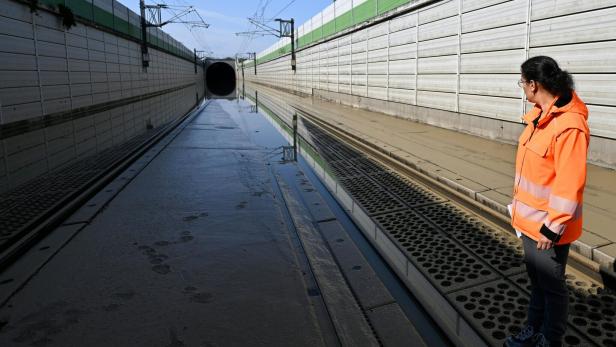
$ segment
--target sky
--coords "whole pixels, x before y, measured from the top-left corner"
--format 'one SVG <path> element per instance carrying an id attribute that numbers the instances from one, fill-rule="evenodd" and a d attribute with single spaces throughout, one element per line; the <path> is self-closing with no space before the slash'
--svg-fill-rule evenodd
<path id="1" fill-rule="evenodd" d="M 145 0 L 146 5 L 165 3 L 174 6 L 194 6 L 206 23 L 210 25 L 208 29 L 198 28 L 189 29 L 186 24 L 179 24 L 173 23 L 165 25 L 162 29 L 189 48 L 205 51 L 207 56 L 219 58 L 228 57 L 234 57 L 236 53 L 261 52 L 279 39 L 273 36 L 236 36 L 237 32 L 252 32 L 256 28 L 250 24 L 247 18 L 255 15 L 260 16 L 267 20 L 271 20 L 275 16 L 284 19 L 294 18 L 297 27 L 332 3 L 332 0 L 194 0 Z M 139 0 L 121 0 L 119 1 L 136 13 L 139 13 Z M 169 19 L 173 14 L 168 10 L 162 10 L 162 20 Z M 278 27 L 278 23 L 272 21 L 267 24 L 273 27 Z M 191 15 L 189 20 L 197 19 L 195 15 Z M 174 11 L 181 11 L 177 7 Z"/>

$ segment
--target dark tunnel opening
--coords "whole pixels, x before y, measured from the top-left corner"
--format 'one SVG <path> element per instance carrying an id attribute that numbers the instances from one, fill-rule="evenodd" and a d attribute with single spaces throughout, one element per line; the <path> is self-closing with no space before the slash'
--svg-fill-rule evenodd
<path id="1" fill-rule="evenodd" d="M 226 96 L 232 93 L 236 89 L 235 73 L 234 69 L 229 64 L 222 62 L 216 62 L 208 67 L 206 73 L 206 85 L 209 93 L 218 96 Z"/>

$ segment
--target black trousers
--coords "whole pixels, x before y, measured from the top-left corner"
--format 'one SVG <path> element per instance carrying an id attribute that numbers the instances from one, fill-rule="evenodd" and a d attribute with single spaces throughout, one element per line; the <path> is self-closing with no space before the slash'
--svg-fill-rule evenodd
<path id="1" fill-rule="evenodd" d="M 531 297 L 528 312 L 528 324 L 533 326 L 536 331 L 541 331 L 550 342 L 562 341 L 567 326 L 568 304 L 568 290 L 566 284 L 565 271 L 570 244 L 554 246 L 548 250 L 537 250 L 537 242 L 523 234 L 524 259 L 531 284 Z"/>

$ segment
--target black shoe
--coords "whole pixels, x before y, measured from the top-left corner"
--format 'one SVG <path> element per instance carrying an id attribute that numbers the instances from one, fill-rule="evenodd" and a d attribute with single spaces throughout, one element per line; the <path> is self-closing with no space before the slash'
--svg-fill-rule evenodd
<path id="1" fill-rule="evenodd" d="M 537 335 L 543 335 L 536 333 L 532 325 L 527 325 L 516 335 L 507 337 L 503 345 L 505 347 L 532 347 L 536 345 L 536 340 Z"/>
<path id="2" fill-rule="evenodd" d="M 536 347 L 562 347 L 562 343 L 560 341 L 556 342 L 557 341 L 551 341 L 551 342 L 541 333 L 537 333 L 535 339 L 535 344 L 531 346 Z"/>

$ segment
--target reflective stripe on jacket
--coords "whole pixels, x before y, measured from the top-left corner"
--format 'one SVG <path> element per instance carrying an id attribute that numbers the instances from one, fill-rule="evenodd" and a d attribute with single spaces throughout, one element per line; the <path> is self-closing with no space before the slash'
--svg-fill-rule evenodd
<path id="1" fill-rule="evenodd" d="M 560 107 L 555 106 L 557 99 L 553 101 L 548 110 L 538 121 L 536 127 L 533 121 L 541 114 L 541 108 L 537 105 L 523 117 L 528 125 L 520 136 L 516 160 L 516 173 L 514 185 L 512 208 L 512 226 L 534 240 L 538 240 L 541 233 L 558 244 L 567 244 L 579 238 L 582 232 L 582 216 L 583 194 L 586 178 L 586 160 L 590 135 L 587 123 L 588 111 L 582 100 L 573 92 L 570 102 Z"/>

